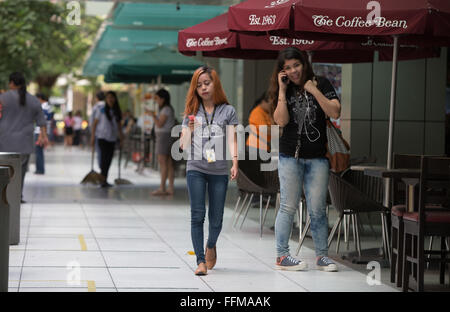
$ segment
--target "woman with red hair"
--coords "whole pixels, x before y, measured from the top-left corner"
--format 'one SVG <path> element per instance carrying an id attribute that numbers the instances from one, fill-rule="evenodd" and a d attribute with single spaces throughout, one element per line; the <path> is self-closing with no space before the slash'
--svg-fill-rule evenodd
<path id="1" fill-rule="evenodd" d="M 188 152 L 187 169 L 187 183 L 191 209 L 191 236 L 197 260 L 198 267 L 194 274 L 199 275 L 205 275 L 214 267 L 217 258 L 216 243 L 221 230 L 228 182 L 228 164 L 226 152 L 228 146 L 232 160 L 232 167 L 230 171 L 231 180 L 235 179 L 238 173 L 237 142 L 234 127 L 238 122 L 235 109 L 228 102 L 219 78 L 215 70 L 204 65 L 194 72 L 186 99 L 181 142 L 181 147 Z M 205 252 L 203 247 L 204 241 L 203 226 L 206 212 L 205 201 L 208 192 L 209 205 L 208 209 L 209 227 L 208 239 Z"/>

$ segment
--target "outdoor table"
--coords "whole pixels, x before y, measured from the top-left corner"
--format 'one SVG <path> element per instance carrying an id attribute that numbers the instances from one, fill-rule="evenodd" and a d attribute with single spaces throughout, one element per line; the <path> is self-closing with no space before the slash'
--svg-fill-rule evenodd
<path id="1" fill-rule="evenodd" d="M 397 179 L 401 179 L 406 185 L 406 194 L 405 203 L 408 203 L 407 207 L 409 212 L 413 212 L 417 203 L 417 201 L 414 190 L 416 185 L 419 183 L 420 175 L 420 169 L 413 169 L 393 168 L 389 169 L 385 167 L 377 166 L 351 166 L 351 169 L 354 170 L 363 171 L 365 175 L 374 177 L 378 178 Z M 387 199 L 383 204 L 385 207 L 389 207 L 389 203 Z M 390 258 L 390 248 L 387 248 L 388 257 Z M 383 233 L 384 236 L 390 233 Z M 385 198 L 389 194 L 385 194 Z M 389 240 L 388 236 L 386 240 Z M 385 192 L 390 190 L 385 190 Z"/>
<path id="2" fill-rule="evenodd" d="M 419 183 L 420 175 L 420 169 L 389 169 L 382 167 L 367 167 L 363 170 L 365 175 L 381 178 L 391 178 L 400 179 L 407 185 L 405 203 L 408 203 L 408 212 L 412 212 L 415 211 L 415 206 L 416 202 L 414 192 L 415 186 Z"/>

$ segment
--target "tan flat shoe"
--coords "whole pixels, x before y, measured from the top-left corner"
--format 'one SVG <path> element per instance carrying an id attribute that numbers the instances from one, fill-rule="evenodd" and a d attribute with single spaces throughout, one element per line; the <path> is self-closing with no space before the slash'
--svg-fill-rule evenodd
<path id="1" fill-rule="evenodd" d="M 156 196 L 161 196 L 168 195 L 168 193 L 167 192 L 160 189 L 156 190 L 151 193 L 151 195 Z"/>
<path id="2" fill-rule="evenodd" d="M 198 267 L 195 272 L 195 275 L 200 276 L 207 275 L 207 269 L 206 264 L 202 262 L 202 263 L 199 264 Z"/>
<path id="3" fill-rule="evenodd" d="M 210 249 L 211 248 L 206 247 L 206 251 L 205 255 L 206 265 L 209 270 L 213 269 L 216 263 L 217 257 L 216 246 L 214 246 L 214 247 Z"/>

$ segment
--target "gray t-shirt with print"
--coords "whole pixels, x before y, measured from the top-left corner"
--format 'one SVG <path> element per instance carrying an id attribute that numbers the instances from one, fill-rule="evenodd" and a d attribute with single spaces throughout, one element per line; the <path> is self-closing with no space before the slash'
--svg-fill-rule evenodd
<path id="1" fill-rule="evenodd" d="M 19 102 L 19 95 L 17 90 L 10 90 L 0 95 L 0 101 L 2 104 L 2 115 L 0 119 L 0 152 L 13 152 L 25 154 L 31 154 L 34 150 L 33 137 L 35 125 L 39 127 L 46 126 L 46 121 L 45 116 L 42 110 L 40 101 L 34 96 L 26 92 L 26 103 L 23 107 Z"/>
<path id="2" fill-rule="evenodd" d="M 226 127 L 229 125 L 237 125 L 238 121 L 235 108 L 231 105 L 225 104 L 216 105 L 215 113 L 207 114 L 208 121 L 211 126 L 207 127 L 207 122 L 205 118 L 205 112 L 201 104 L 195 117 L 197 122 L 201 123 L 202 127 L 197 127 L 191 137 L 191 145 L 187 162 L 187 171 L 193 170 L 208 174 L 219 175 L 228 175 L 228 167 L 227 154 L 228 146 L 226 134 L 227 132 Z M 209 164 L 206 157 L 206 149 L 214 149 L 215 153 L 216 161 Z M 182 122 L 183 127 L 188 127 L 189 120 L 187 115 Z M 214 114 L 214 118 L 211 125 L 212 114 Z M 211 129 L 211 134 L 208 130 Z"/>

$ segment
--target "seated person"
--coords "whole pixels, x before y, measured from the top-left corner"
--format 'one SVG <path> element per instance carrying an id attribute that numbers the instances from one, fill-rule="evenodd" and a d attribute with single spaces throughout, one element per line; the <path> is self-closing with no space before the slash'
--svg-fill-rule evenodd
<path id="1" fill-rule="evenodd" d="M 265 92 L 261 97 L 256 100 L 253 108 L 250 113 L 249 120 L 249 125 L 255 126 L 250 129 L 248 138 L 246 142 L 246 156 L 248 167 L 246 166 L 248 170 L 250 179 L 259 185 L 264 186 L 265 182 L 264 172 L 261 171 L 261 163 L 270 162 L 270 159 L 266 160 L 262 160 L 260 156 L 264 153 L 265 154 L 270 153 L 271 130 L 271 126 L 275 124 L 272 113 L 272 108 L 269 102 L 267 94 Z M 254 155 L 257 155 L 257 159 L 254 161 Z M 265 126 L 265 130 L 262 126 Z"/>

